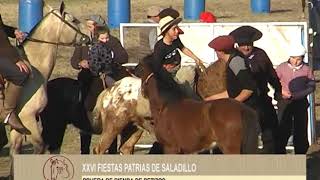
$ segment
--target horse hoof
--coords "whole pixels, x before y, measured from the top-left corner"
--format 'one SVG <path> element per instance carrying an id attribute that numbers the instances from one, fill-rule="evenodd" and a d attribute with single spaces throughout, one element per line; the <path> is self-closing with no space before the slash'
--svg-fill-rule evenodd
<path id="1" fill-rule="evenodd" d="M 99 150 L 98 149 L 100 148 L 96 147 L 93 149 L 93 154 L 99 154 Z"/>

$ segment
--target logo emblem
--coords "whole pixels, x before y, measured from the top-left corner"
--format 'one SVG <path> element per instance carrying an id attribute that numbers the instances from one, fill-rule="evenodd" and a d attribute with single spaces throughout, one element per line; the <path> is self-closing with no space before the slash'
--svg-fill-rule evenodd
<path id="1" fill-rule="evenodd" d="M 45 179 L 46 180 L 69 180 L 73 179 L 74 173 L 74 167 L 71 161 L 67 158 L 63 156 L 59 155 L 55 156 L 53 156 L 48 159 L 45 163 L 43 167 L 43 175 Z"/>

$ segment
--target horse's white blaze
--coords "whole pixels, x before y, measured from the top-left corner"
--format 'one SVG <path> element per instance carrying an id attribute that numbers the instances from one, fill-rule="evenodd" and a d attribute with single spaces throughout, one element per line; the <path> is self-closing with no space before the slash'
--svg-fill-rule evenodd
<path id="1" fill-rule="evenodd" d="M 141 79 L 132 77 L 126 77 L 119 81 L 115 83 L 115 84 L 111 89 L 106 95 L 103 100 L 103 108 L 107 108 L 108 106 L 119 107 L 119 104 L 123 98 L 124 101 L 136 101 L 138 98 L 139 93 L 141 86 Z"/>

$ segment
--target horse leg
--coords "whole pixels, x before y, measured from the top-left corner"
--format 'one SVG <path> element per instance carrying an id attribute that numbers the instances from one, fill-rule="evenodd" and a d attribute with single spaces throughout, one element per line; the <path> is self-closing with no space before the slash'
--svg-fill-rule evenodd
<path id="1" fill-rule="evenodd" d="M 10 140 L 11 144 L 10 153 L 12 155 L 16 154 L 20 154 L 21 152 L 22 145 L 23 141 L 23 135 L 14 130 L 11 130 L 10 133 Z"/>
<path id="2" fill-rule="evenodd" d="M 21 114 L 20 118 L 23 119 L 23 124 L 24 122 L 25 127 L 31 131 L 31 135 L 28 135 L 30 141 L 33 145 L 34 149 L 34 154 L 43 154 L 45 150 L 44 145 L 44 143 L 42 138 L 41 133 L 42 128 L 40 128 L 38 122 L 37 122 L 35 114 L 24 114 L 23 112 L 19 113 Z M 26 111 L 27 113 L 27 110 Z"/>
<path id="3" fill-rule="evenodd" d="M 116 128 L 116 121 L 114 121 L 110 120 L 116 118 L 113 116 L 115 115 L 110 112 L 111 115 L 109 117 L 109 113 L 107 112 L 102 111 L 101 113 L 102 113 L 101 117 L 103 130 L 101 134 L 101 137 L 98 145 L 93 149 L 93 153 L 96 154 L 104 154 L 108 148 L 109 148 L 113 141 L 116 137 L 121 131 L 125 126 L 125 124 L 121 126 L 117 126 Z"/>
<path id="4" fill-rule="evenodd" d="M 142 129 L 138 129 L 137 131 L 133 133 L 129 139 L 121 146 L 120 151 L 121 154 L 133 154 L 134 152 L 134 146 L 138 141 L 141 137 L 143 133 L 143 130 Z"/>
<path id="5" fill-rule="evenodd" d="M 119 132 L 116 131 L 112 129 L 111 131 L 107 130 L 102 132 L 100 140 L 98 145 L 93 149 L 93 153 L 96 154 L 104 154 L 110 146 L 114 139 L 117 135 Z"/>
<path id="6" fill-rule="evenodd" d="M 90 154 L 90 147 L 92 135 L 90 133 L 80 130 L 81 150 L 81 154 Z"/>
<path id="7" fill-rule="evenodd" d="M 251 110 L 253 109 L 246 109 L 242 116 L 243 132 L 242 138 L 241 153 L 246 154 L 256 154 L 258 151 L 258 136 L 260 127 L 258 118 L 258 114 L 254 111 Z"/>
<path id="8" fill-rule="evenodd" d="M 6 132 L 5 126 L 2 122 L 0 125 L 0 152 L 4 146 L 8 143 L 8 140 Z"/>

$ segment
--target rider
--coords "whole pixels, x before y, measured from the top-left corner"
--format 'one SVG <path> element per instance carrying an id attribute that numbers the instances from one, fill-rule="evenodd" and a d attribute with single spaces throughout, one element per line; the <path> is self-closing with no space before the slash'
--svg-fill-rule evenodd
<path id="1" fill-rule="evenodd" d="M 17 102 L 20 97 L 23 85 L 24 85 L 28 78 L 29 70 L 27 65 L 25 64 L 15 48 L 9 43 L 8 37 L 15 37 L 19 40 L 23 39 L 24 35 L 23 33 L 15 28 L 8 26 L 3 24 L 2 19 L 0 14 L 0 61 L 1 59 L 0 68 L 0 73 L 6 80 L 10 81 L 6 90 L 4 101 L 2 98 L 1 103 L 2 107 L 0 111 L 0 118 L 3 123 L 8 124 L 14 129 L 20 133 L 25 134 L 32 134 L 21 122 L 21 121 L 17 115 L 15 110 L 17 105 Z"/>
<path id="2" fill-rule="evenodd" d="M 166 16 L 159 21 L 160 31 L 161 29 L 161 35 L 164 37 L 156 42 L 153 55 L 152 67 L 154 72 L 160 75 L 160 78 L 164 76 L 171 75 L 178 83 L 182 85 L 183 90 L 186 95 L 193 98 L 198 99 L 192 89 L 193 88 L 195 71 L 190 70 L 186 76 L 192 76 L 192 79 L 189 79 L 190 83 L 186 79 L 182 79 L 179 75 L 182 71 L 180 71 L 181 63 L 181 58 L 179 50 L 194 60 L 197 64 L 201 64 L 202 62 L 191 50 L 184 46 L 179 37 L 179 33 L 180 34 L 184 32 L 178 27 L 178 23 L 183 19 L 179 18 L 174 18 L 170 16 Z"/>
<path id="3" fill-rule="evenodd" d="M 80 72 L 78 74 L 78 81 L 80 82 L 82 94 L 84 98 L 84 104 L 86 112 L 90 112 L 93 110 L 97 97 L 103 89 L 103 85 L 101 79 L 97 76 L 92 73 L 89 68 L 89 50 L 92 46 L 97 40 L 95 33 L 98 26 L 105 26 L 107 29 L 104 19 L 99 15 L 91 15 L 87 20 L 87 27 L 90 32 L 91 41 L 87 44 L 83 46 L 77 46 L 71 59 L 71 63 L 72 67 L 76 69 L 80 69 Z M 108 48 L 113 52 L 113 62 L 117 62 L 118 64 L 122 64 L 128 62 L 128 55 L 126 51 L 122 46 L 119 40 L 115 37 L 110 34 L 108 29 L 107 34 L 110 37 L 104 45 Z M 81 154 L 89 154 L 90 150 L 89 149 L 92 135 L 80 130 L 81 140 Z M 115 153 L 117 150 L 117 145 L 115 140 L 109 148 L 109 153 Z"/>

